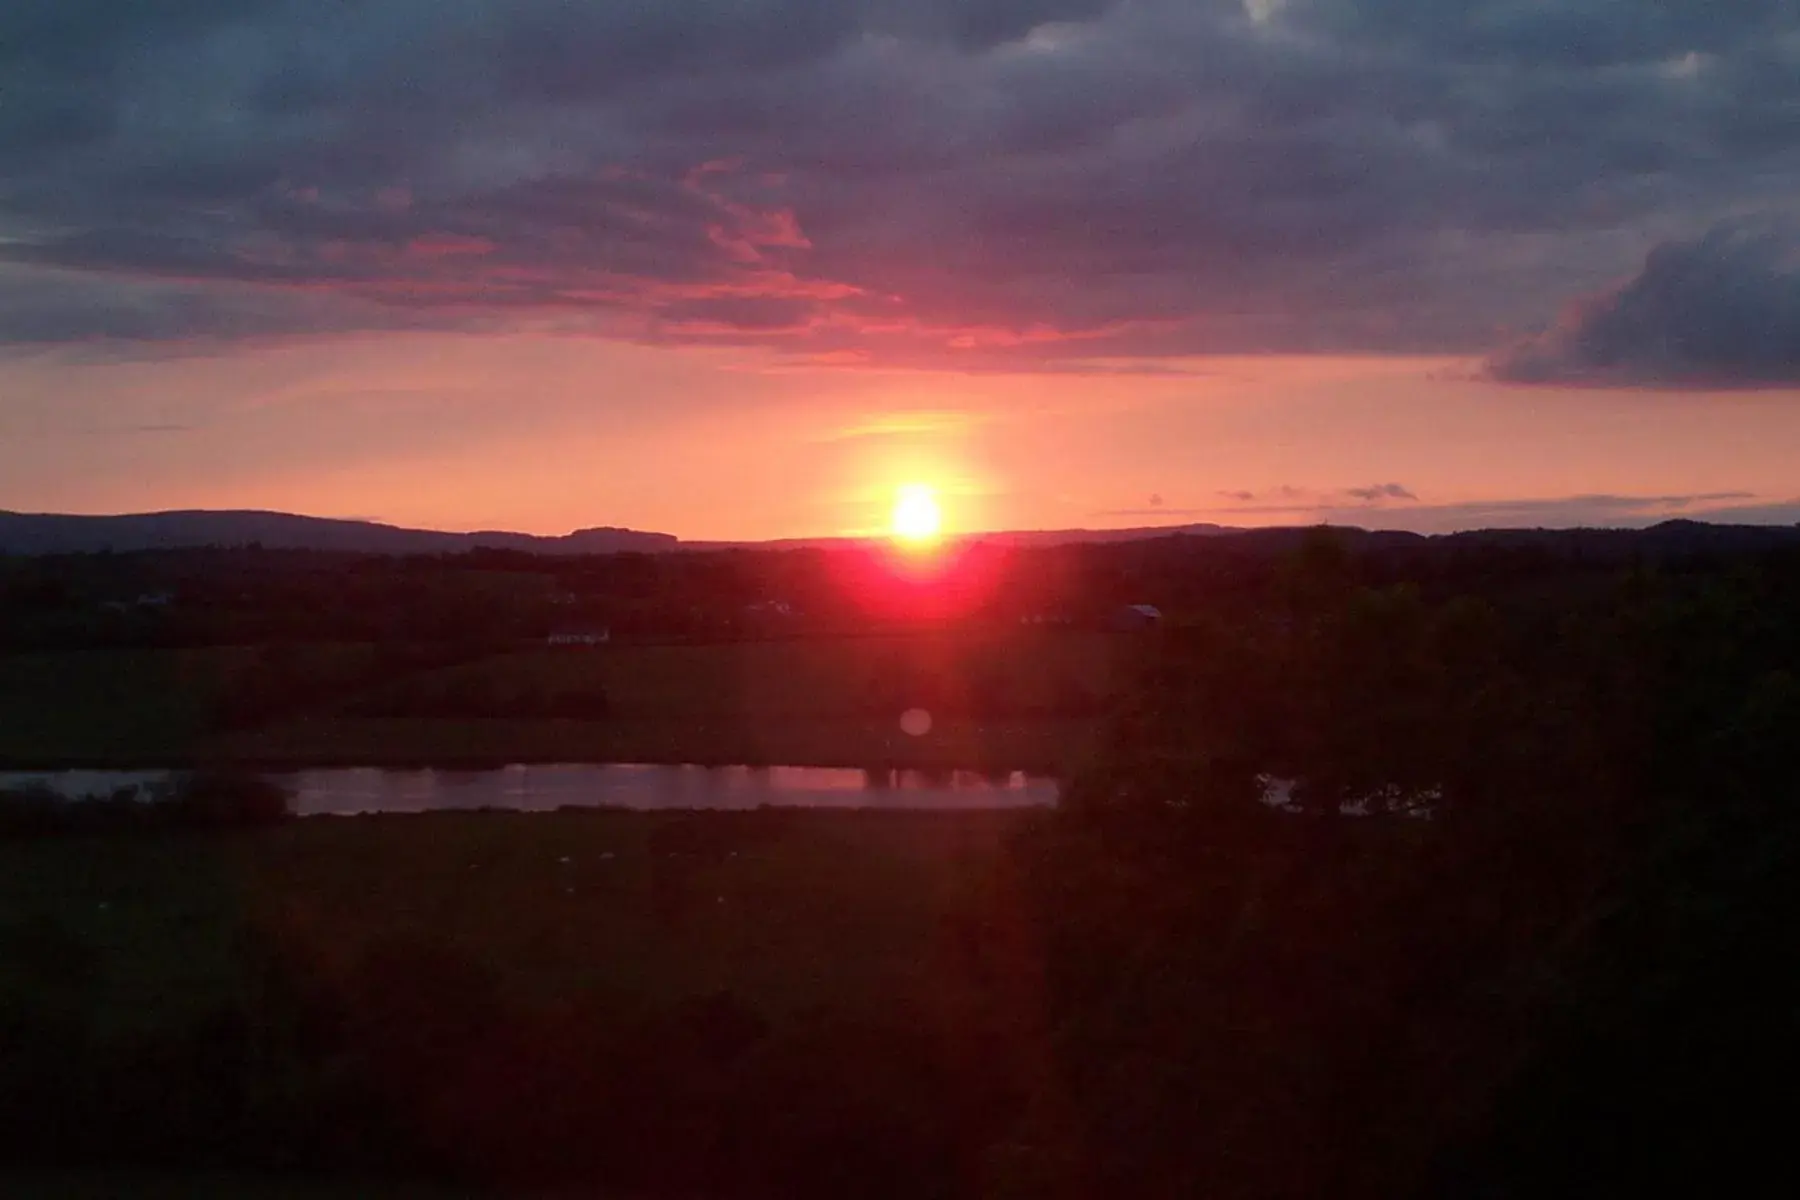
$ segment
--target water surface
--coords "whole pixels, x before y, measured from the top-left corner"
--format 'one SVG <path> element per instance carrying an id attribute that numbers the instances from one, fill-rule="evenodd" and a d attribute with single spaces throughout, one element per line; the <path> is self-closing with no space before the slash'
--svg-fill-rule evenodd
<path id="1" fill-rule="evenodd" d="M 1053 805 L 1058 792 L 1054 780 L 1018 773 L 890 771 L 802 767 L 716 767 L 627 764 L 518 764 L 491 770 L 336 768 L 260 773 L 289 792 L 292 810 L 301 816 L 494 808 L 519 811 L 552 811 L 565 806 L 646 809 L 751 809 L 762 806 L 944 809 Z M 39 785 L 69 797 L 111 794 L 122 789 L 167 790 L 180 776 L 167 770 L 123 771 L 0 772 L 0 791 Z"/>

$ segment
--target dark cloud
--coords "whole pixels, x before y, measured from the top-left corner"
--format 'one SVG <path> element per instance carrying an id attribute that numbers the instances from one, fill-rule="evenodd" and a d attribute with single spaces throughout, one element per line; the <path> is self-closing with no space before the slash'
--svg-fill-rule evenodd
<path id="1" fill-rule="evenodd" d="M 1270 491 L 1263 503 L 1250 491 L 1222 492 L 1221 497 L 1238 503 L 1207 509 L 1116 509 L 1091 513 L 1095 519 L 1179 517 L 1226 525 L 1303 524 L 1323 523 L 1433 533 L 1485 528 L 1639 528 L 1678 518 L 1741 524 L 1800 524 L 1800 498 L 1768 500 L 1747 492 L 1644 495 L 1586 494 L 1555 497 L 1511 498 L 1440 504 L 1411 504 L 1396 508 L 1377 508 L 1341 499 L 1367 489 L 1348 489 L 1336 492 L 1286 487 Z"/>
<path id="2" fill-rule="evenodd" d="M 1800 520 L 1800 502 L 1748 504 L 1756 498 L 1748 493 L 1730 492 L 1705 494 L 1632 496 L 1607 494 L 1587 494 L 1546 498 L 1524 498 L 1413 506 L 1383 512 L 1383 524 L 1426 532 L 1443 532 L 1479 528 L 1638 528 L 1681 517 L 1723 523 L 1785 524 Z M 1313 509 L 1313 515 L 1336 523 L 1353 524 L 1370 520 L 1369 510 L 1357 507 Z"/>
<path id="3" fill-rule="evenodd" d="M 726 297 L 673 302 L 661 308 L 659 315 L 667 324 L 668 331 L 677 334 L 684 328 L 706 329 L 719 328 L 741 332 L 786 332 L 802 328 L 818 309 L 816 302 L 775 297 Z"/>
<path id="4" fill-rule="evenodd" d="M 1757 503 L 1734 504 L 1708 510 L 1704 516 L 1708 521 L 1751 524 L 1800 525 L 1800 496 L 1784 501 Z"/>
<path id="5" fill-rule="evenodd" d="M 0 309 L 0 341 L 238 337 L 228 313 L 248 286 L 272 294 L 247 306 L 246 335 L 290 332 L 529 319 L 629 338 L 774 343 L 801 362 L 880 361 L 971 369 L 1273 350 L 1478 352 L 1629 269 L 1652 244 L 1689 237 L 1727 214 L 1784 205 L 1800 185 L 1792 112 L 1800 100 L 1800 16 L 1790 2 L 1628 4 L 1607 0 L 855 0 L 364 0 L 356 4 L 268 0 L 16 0 L 1 11 L 0 260 L 91 277 L 85 305 Z M 144 287 L 181 289 L 187 299 L 144 316 Z"/>
<path id="6" fill-rule="evenodd" d="M 1294 494 L 1281 503 L 1239 504 L 1211 510 L 1209 519 L 1228 524 L 1236 520 L 1262 524 L 1273 519 L 1301 523 L 1323 522 L 1433 533 L 1482 528 L 1620 528 L 1643 527 L 1679 517 L 1725 523 L 1788 524 L 1800 522 L 1800 499 L 1769 501 L 1747 492 L 1644 495 L 1586 494 L 1555 497 L 1510 498 L 1439 504 L 1410 504 L 1400 508 L 1372 509 L 1364 504 L 1334 502 L 1328 493 L 1309 493 L 1302 489 L 1281 489 Z"/>
<path id="7" fill-rule="evenodd" d="M 1387 483 L 1346 489 L 1345 494 L 1354 499 L 1369 502 L 1376 502 L 1389 499 L 1409 501 L 1418 501 L 1418 496 L 1400 483 Z"/>
<path id="8" fill-rule="evenodd" d="M 252 18 L 278 6 L 270 0 L 159 0 L 151 5 L 136 0 L 11 0 L 0 13 L 0 61 L 36 61 L 87 67 L 116 64 L 132 47 L 167 42 L 236 20 Z"/>
<path id="9" fill-rule="evenodd" d="M 1800 384 L 1800 241 L 1790 229 L 1729 222 L 1694 241 L 1665 243 L 1650 254 L 1638 275 L 1620 287 L 1576 306 L 1559 326 L 1498 356 L 1491 367 L 1498 377 L 1521 382 L 1571 382 L 1589 384 L 1675 384 L 1728 387 Z"/>
<path id="10" fill-rule="evenodd" d="M 102 360 L 144 353 L 211 353 L 236 343 L 296 334 L 326 334 L 376 330 L 440 328 L 451 318 L 439 313 L 425 320 L 403 310 L 310 292 L 273 290 L 240 284 L 205 285 L 159 282 L 100 280 L 84 272 L 0 267 L 0 353 L 16 354 L 49 351 Z M 470 316 L 461 327 L 480 328 L 484 321 Z"/>
<path id="11" fill-rule="evenodd" d="M 1617 0 L 1468 0 L 1278 0 L 1270 6 L 1281 20 L 1327 28 L 1366 45 L 1430 53 L 1463 64 L 1551 63 L 1581 67 L 1601 67 L 1659 60 L 1698 51 L 1728 50 L 1749 40 L 1791 31 L 1794 14 L 1790 0 L 1739 0 L 1725 7 L 1708 0 L 1661 0 L 1649 9 Z"/>

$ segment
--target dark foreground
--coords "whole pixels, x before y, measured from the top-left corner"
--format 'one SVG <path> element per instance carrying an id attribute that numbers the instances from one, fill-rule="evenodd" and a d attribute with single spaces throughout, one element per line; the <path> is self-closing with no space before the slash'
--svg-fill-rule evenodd
<path id="1" fill-rule="evenodd" d="M 1151 638 L 1095 728 L 1097 750 L 1051 811 L 479 814 L 289 821 L 265 793 L 221 775 L 171 810 L 61 809 L 26 796 L 0 821 L 0 1161 L 41 1172 L 111 1172 L 129 1180 L 261 1179 L 362 1195 L 391 1183 L 464 1195 L 637 1197 L 1252 1200 L 1755 1194 L 1792 1191 L 1787 1101 L 1800 1065 L 1800 558 L 1782 552 L 1640 563 L 1483 553 L 1425 568 L 1355 556 L 1321 535 L 1291 561 L 1196 604 Z M 944 673 L 902 679 L 972 713 L 1038 705 L 954 655 Z M 1260 804 L 1263 774 L 1294 781 L 1289 812 Z"/>
<path id="2" fill-rule="evenodd" d="M 623 644 L 571 650 L 515 650 L 373 641 L 179 647 L 82 647 L 0 654 L 0 768 L 58 768 L 416 766 L 483 768 L 522 762 L 747 763 L 859 768 L 1066 770 L 1090 749 L 1107 698 L 1136 640 L 1104 632 L 978 629 L 701 644 Z M 900 713 L 915 706 L 933 713 L 929 733 L 911 737 L 899 728 Z"/>
<path id="3" fill-rule="evenodd" d="M 488 814 L 306 820 L 253 831 L 40 839 L 0 846 L 1 1137 L 10 1160 L 178 1166 L 197 1162 L 268 1173 L 418 1177 L 536 1189 L 573 1177 L 662 1190 L 743 1182 L 762 1192 L 847 1188 L 859 1194 L 912 1194 L 922 1171 L 938 1176 L 1009 1105 L 991 1093 L 1020 1081 L 983 1078 L 1001 1042 L 1015 1039 L 968 960 L 969 919 L 1022 815 L 768 811 L 740 814 Z"/>
<path id="4" fill-rule="evenodd" d="M 448 1200 L 469 1194 L 444 1188 L 364 1180 L 310 1183 L 225 1172 L 191 1172 L 66 1170 L 50 1171 L 0 1172 L 0 1190 L 11 1200 L 237 1200 Z M 552 1193 L 532 1200 L 559 1200 Z"/>

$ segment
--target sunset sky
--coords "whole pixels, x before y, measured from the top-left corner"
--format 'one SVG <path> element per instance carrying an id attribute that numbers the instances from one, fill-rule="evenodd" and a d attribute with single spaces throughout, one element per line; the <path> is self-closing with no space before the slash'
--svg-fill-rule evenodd
<path id="1" fill-rule="evenodd" d="M 1800 8 L 1781 0 L 641 0 L 8 0 L 0 25 L 0 509 L 86 512 L 255 507 L 450 529 L 628 526 L 711 540 L 877 531 L 903 484 L 934 486 L 950 529 L 1335 522 L 1430 531 L 1488 525 L 1644 524 L 1673 515 L 1800 522 Z"/>

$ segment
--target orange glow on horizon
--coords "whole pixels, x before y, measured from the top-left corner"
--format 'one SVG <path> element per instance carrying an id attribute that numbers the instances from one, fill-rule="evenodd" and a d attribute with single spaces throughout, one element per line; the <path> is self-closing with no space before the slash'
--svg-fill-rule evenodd
<path id="1" fill-rule="evenodd" d="M 68 363 L 55 355 L 0 356 L 0 510 L 112 513 L 178 509 L 265 509 L 450 530 L 508 529 L 551 536 L 603 524 L 673 534 L 692 541 L 846 538 L 875 542 L 869 577 L 954 577 L 960 546 L 979 531 L 1131 527 L 1204 521 L 1255 527 L 1319 521 L 1439 531 L 1473 524 L 1607 522 L 1623 510 L 1591 505 L 1483 509 L 1482 502 L 1584 495 L 1649 498 L 1626 516 L 1697 515 L 1735 504 L 1698 497 L 1743 492 L 1774 505 L 1793 499 L 1792 447 L 1800 442 L 1800 392 L 1668 393 L 1647 422 L 1641 393 L 1500 385 L 1467 360 L 1325 356 L 1232 357 L 1175 362 L 1163 373 L 805 369 L 770 349 L 647 345 L 547 330 L 528 334 L 390 333 L 273 340 L 231 352 Z M 902 484 L 929 484 L 941 516 L 935 540 L 917 543 L 898 537 L 892 518 Z M 1364 502 L 1351 490 L 1396 480 L 1422 499 Z M 596 406 L 595 379 L 632 403 Z"/>

